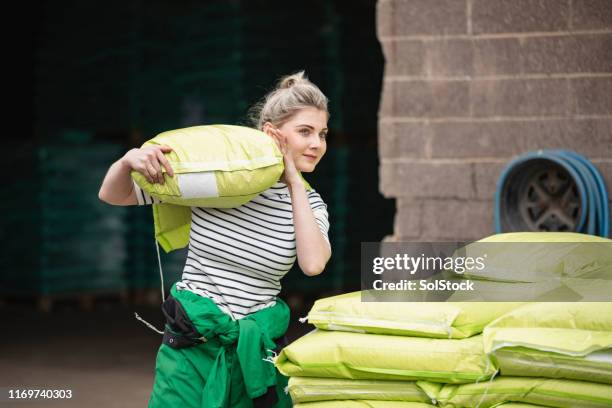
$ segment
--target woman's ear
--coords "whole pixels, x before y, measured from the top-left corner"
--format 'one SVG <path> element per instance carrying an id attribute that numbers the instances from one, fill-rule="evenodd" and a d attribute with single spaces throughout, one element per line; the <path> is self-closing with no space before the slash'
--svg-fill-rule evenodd
<path id="1" fill-rule="evenodd" d="M 263 124 L 262 131 L 265 133 L 269 136 L 274 137 L 274 135 L 272 131 L 274 128 L 274 127 L 270 122 L 266 122 Z"/>

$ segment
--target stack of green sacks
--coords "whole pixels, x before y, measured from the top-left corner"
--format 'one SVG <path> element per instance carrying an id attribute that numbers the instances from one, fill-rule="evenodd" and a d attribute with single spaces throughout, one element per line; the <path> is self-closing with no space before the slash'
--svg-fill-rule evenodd
<path id="1" fill-rule="evenodd" d="M 501 374 L 488 384 L 472 384 L 458 387 L 450 385 L 430 389 L 429 395 L 437 399 L 442 406 L 457 407 L 470 407 L 476 402 L 482 407 L 491 407 L 507 401 L 528 403 L 554 407 L 612 407 L 612 303 L 597 302 L 551 303 L 530 303 L 507 313 L 486 326 L 483 335 L 484 352 L 493 359 Z"/>
<path id="2" fill-rule="evenodd" d="M 280 372 L 290 377 L 288 391 L 297 407 L 371 406 L 376 407 L 392 406 L 399 407 L 416 407 L 431 406 L 436 403 L 417 382 L 447 384 L 467 384 L 485 382 L 494 376 L 497 370 L 493 362 L 484 352 L 482 331 L 486 324 L 521 305 L 521 303 L 480 303 L 476 302 L 454 303 L 425 302 L 421 303 L 403 302 L 383 303 L 361 302 L 361 292 L 353 292 L 316 301 L 307 319 L 318 328 L 294 342 L 283 350 L 275 361 Z"/>
<path id="3" fill-rule="evenodd" d="M 476 384 L 461 386 L 423 386 L 431 397 L 437 400 L 441 406 L 460 407 L 474 406 L 491 407 L 508 401 L 528 403 L 554 407 L 612 407 L 612 303 L 588 301 L 610 297 L 612 278 L 612 240 L 578 233 L 509 233 L 488 237 L 480 242 L 503 244 L 495 245 L 490 267 L 481 273 L 467 274 L 467 278 L 487 280 L 498 291 L 520 293 L 512 287 L 519 285 L 529 288 L 536 287 L 535 293 L 538 299 L 572 299 L 576 302 L 533 302 L 509 312 L 488 324 L 483 331 L 483 351 L 492 359 L 499 371 L 499 376 L 488 384 Z M 457 294 L 449 298 L 454 301 L 464 298 L 466 294 Z M 516 247 L 517 242 L 525 244 Z"/>
<path id="4" fill-rule="evenodd" d="M 308 315 L 308 321 L 316 326 L 315 330 L 286 347 L 275 360 L 279 371 L 290 378 L 287 389 L 297 407 L 308 408 L 347 407 L 515 407 L 612 407 L 612 303 L 602 302 L 547 303 L 505 302 L 361 302 L 361 291 L 318 300 Z"/>

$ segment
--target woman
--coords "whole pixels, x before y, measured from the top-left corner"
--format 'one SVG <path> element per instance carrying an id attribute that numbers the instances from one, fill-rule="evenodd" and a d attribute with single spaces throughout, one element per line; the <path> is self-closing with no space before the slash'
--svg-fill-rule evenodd
<path id="1" fill-rule="evenodd" d="M 277 141 L 284 157 L 285 170 L 280 180 L 272 187 L 244 205 L 231 209 L 193 208 L 188 256 L 181 280 L 175 284 L 163 306 L 167 321 L 164 339 L 157 356 L 155 381 L 149 407 L 226 407 L 291 406 L 290 398 L 282 391 L 287 380 L 274 369 L 272 358 L 279 346 L 272 341 L 283 336 L 288 326 L 289 311 L 285 303 L 275 296 L 280 292 L 280 281 L 297 259 L 299 267 L 307 276 L 316 276 L 322 272 L 331 255 L 328 233 L 329 223 L 325 204 L 317 192 L 305 188 L 300 172 L 312 172 L 325 153 L 328 117 L 327 99 L 317 86 L 306 79 L 303 71 L 281 79 L 276 89 L 269 93 L 252 111 L 256 127 Z M 145 193 L 131 180 L 130 171 L 135 170 L 143 174 L 151 182 L 163 183 L 162 165 L 171 177 L 173 170 L 163 154 L 172 150 L 165 145 L 131 150 L 111 166 L 103 182 L 99 195 L 101 200 L 114 205 L 142 205 L 160 202 Z"/>

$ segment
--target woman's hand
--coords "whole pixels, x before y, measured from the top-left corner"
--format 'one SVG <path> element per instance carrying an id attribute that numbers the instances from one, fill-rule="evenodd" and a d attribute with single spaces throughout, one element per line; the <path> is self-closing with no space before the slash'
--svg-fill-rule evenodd
<path id="1" fill-rule="evenodd" d="M 295 165 L 292 152 L 289 147 L 285 136 L 277 129 L 270 129 L 283 155 L 284 161 L 284 165 L 285 169 L 281 177 L 281 181 L 287 184 L 301 183 L 302 181 L 299 173 Z"/>
<path id="2" fill-rule="evenodd" d="M 150 183 L 157 183 L 164 184 L 164 179 L 161 166 L 165 168 L 169 176 L 173 178 L 173 170 L 164 154 L 172 151 L 171 147 L 164 145 L 157 145 L 153 146 L 148 146 L 141 148 L 136 148 L 129 151 L 123 156 L 122 160 L 132 169 L 144 175 Z"/>
<path id="3" fill-rule="evenodd" d="M 313 213 L 303 181 L 293 159 L 293 153 L 289 147 L 285 136 L 277 129 L 271 126 L 265 130 L 277 143 L 283 155 L 285 167 L 281 180 L 287 184 L 290 192 L 296 243 L 297 258 L 299 266 L 306 275 L 311 276 L 320 274 L 323 270 L 331 255 L 331 248 L 322 235 Z"/>

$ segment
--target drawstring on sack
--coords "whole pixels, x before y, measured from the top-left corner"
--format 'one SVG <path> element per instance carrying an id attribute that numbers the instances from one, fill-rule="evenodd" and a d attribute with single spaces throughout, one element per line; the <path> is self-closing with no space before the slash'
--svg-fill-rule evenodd
<path id="1" fill-rule="evenodd" d="M 157 241 L 155 237 L 154 240 L 156 249 L 159 268 L 160 275 L 161 291 L 161 295 L 162 303 L 164 302 L 165 298 L 164 281 L 160 255 L 159 246 L 158 242 Z"/>
<path id="2" fill-rule="evenodd" d="M 160 275 L 161 291 L 161 303 L 163 304 L 165 297 L 164 280 L 160 253 L 159 249 L 159 245 L 156 239 L 154 238 L 155 245 L 157 254 L 158 263 Z M 158 329 L 153 325 L 138 315 L 138 313 L 134 312 L 135 318 L 140 321 L 144 324 L 149 328 L 159 334 L 163 335 L 165 333 Z"/>
<path id="3" fill-rule="evenodd" d="M 499 372 L 499 370 L 496 370 L 493 374 L 489 380 L 484 392 L 475 408 L 479 408 L 480 406 L 483 402 L 495 377 Z M 485 369 L 486 373 L 489 369 L 491 364 L 491 360 L 490 355 L 486 355 L 487 361 L 487 363 Z M 479 378 L 476 382 L 476 385 L 480 380 Z"/>
<path id="4" fill-rule="evenodd" d="M 147 327 L 156 332 L 159 334 L 163 335 L 164 333 L 164 332 L 159 330 L 153 325 L 142 318 L 135 312 L 134 314 L 136 319 L 140 321 L 147 326 Z"/>
<path id="5" fill-rule="evenodd" d="M 274 350 L 270 349 L 266 349 L 267 352 L 272 353 L 272 355 L 262 359 L 264 361 L 274 364 L 274 360 L 278 355 Z"/>
<path id="6" fill-rule="evenodd" d="M 479 408 L 487 394 L 490 388 L 495 377 L 499 372 L 497 369 L 488 382 L 487 386 L 477 405 L 476 404 L 476 408 Z"/>

